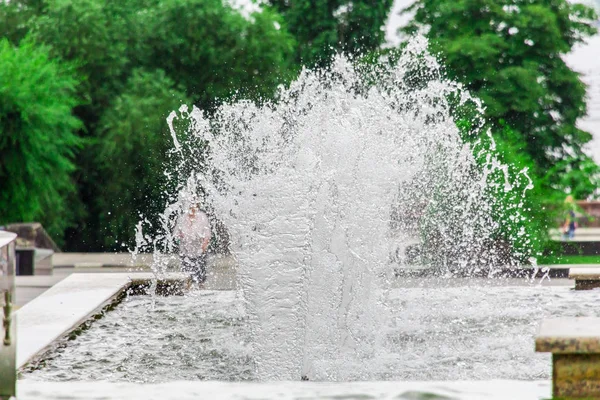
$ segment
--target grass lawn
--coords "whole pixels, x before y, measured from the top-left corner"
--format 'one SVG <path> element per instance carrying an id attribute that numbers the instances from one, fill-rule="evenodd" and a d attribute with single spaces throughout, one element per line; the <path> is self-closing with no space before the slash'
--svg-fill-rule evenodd
<path id="1" fill-rule="evenodd" d="M 575 255 L 552 255 L 550 256 L 543 256 L 538 258 L 537 262 L 541 265 L 569 264 L 599 264 L 600 267 L 600 255 L 585 256 Z"/>

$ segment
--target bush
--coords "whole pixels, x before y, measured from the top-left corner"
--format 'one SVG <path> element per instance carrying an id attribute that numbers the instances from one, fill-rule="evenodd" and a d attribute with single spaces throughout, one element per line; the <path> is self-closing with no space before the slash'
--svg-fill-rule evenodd
<path id="1" fill-rule="evenodd" d="M 21 221 L 25 222 L 38 221 L 44 225 L 49 234 L 60 241 L 63 230 L 74 221 L 76 216 L 71 212 L 76 192 L 72 175 L 75 170 L 73 159 L 82 142 L 75 133 L 83 125 L 72 113 L 72 109 L 82 102 L 74 95 L 80 82 L 69 65 L 50 58 L 48 48 L 36 46 L 26 39 L 16 48 L 3 38 L 0 45 L 0 224 Z"/>

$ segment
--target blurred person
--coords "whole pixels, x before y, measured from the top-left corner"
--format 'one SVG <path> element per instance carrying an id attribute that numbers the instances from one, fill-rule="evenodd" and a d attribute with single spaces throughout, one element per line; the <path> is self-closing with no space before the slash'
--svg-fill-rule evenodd
<path id="1" fill-rule="evenodd" d="M 181 271 L 190 273 L 192 280 L 198 284 L 202 284 L 206 279 L 207 250 L 211 237 L 211 230 L 209 218 L 205 211 L 201 209 L 198 204 L 192 204 L 187 213 L 181 215 L 176 226 L 176 235 L 179 240 L 179 253 L 181 261 Z"/>
<path id="2" fill-rule="evenodd" d="M 564 222 L 562 226 L 563 240 L 571 240 L 574 238 L 575 232 L 577 226 L 576 221 L 575 204 L 574 199 L 572 195 L 568 195 L 564 201 L 565 205 L 565 215 Z"/>

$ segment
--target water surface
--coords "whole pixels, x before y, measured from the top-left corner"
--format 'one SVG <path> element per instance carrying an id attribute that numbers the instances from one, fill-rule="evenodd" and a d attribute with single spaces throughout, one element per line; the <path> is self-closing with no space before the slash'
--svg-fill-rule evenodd
<path id="1" fill-rule="evenodd" d="M 599 316 L 597 305 L 600 298 L 600 291 L 573 291 L 569 286 L 541 286 L 523 281 L 451 280 L 410 280 L 390 292 L 391 319 L 386 327 L 380 327 L 386 340 L 360 365 L 339 364 L 348 357 L 322 357 L 313 359 L 318 375 L 327 376 L 327 371 L 343 369 L 347 372 L 344 380 L 463 381 L 500 379 L 533 381 L 551 379 L 550 354 L 534 353 L 534 336 L 542 318 L 550 317 Z M 240 295 L 233 291 L 196 291 L 185 296 L 161 297 L 140 296 L 129 298 L 65 347 L 57 351 L 42 369 L 23 375 L 28 379 L 51 381 L 100 380 L 123 382 L 165 382 L 183 380 L 216 380 L 235 381 L 256 380 L 256 360 L 251 351 L 251 336 Z"/>

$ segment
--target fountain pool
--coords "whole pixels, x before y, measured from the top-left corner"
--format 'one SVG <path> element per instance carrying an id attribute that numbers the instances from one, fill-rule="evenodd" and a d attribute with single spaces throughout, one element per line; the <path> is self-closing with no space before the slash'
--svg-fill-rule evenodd
<path id="1" fill-rule="evenodd" d="M 175 169 L 166 172 L 178 184 L 156 228 L 145 219 L 139 223 L 137 250 L 155 253 L 155 272 L 166 269 L 161 254 L 167 258 L 178 249 L 173 233 L 178 217 L 199 202 L 225 230 L 236 267 L 237 291 L 194 291 L 182 297 L 130 297 L 64 348 L 58 350 L 37 370 L 24 373 L 22 383 L 34 399 L 36 389 L 51 381 L 59 394 L 66 386 L 79 390 L 78 382 L 111 381 L 126 394 L 137 391 L 161 398 L 188 398 L 218 388 L 223 398 L 347 398 L 446 399 L 497 398 L 498 380 L 504 381 L 502 398 L 541 398 L 549 396 L 550 356 L 534 353 L 533 336 L 540 320 L 550 313 L 554 316 L 592 315 L 600 292 L 573 293 L 568 286 L 509 279 L 456 278 L 452 275 L 474 276 L 498 266 L 512 266 L 525 257 L 528 241 L 523 200 L 531 186 L 526 171 L 511 171 L 494 156 L 494 143 L 478 115 L 481 105 L 459 85 L 444 78 L 442 67 L 427 52 L 427 40 L 416 36 L 395 63 L 388 60 L 373 68 L 338 57 L 327 71 L 303 71 L 297 81 L 279 91 L 276 101 L 258 105 L 243 101 L 227 103 L 210 115 L 183 107 L 169 116 Z M 450 276 L 445 279 L 398 278 L 394 274 L 394 254 L 403 254 L 416 237 L 421 244 L 419 261 Z"/>
<path id="2" fill-rule="evenodd" d="M 346 380 L 381 381 L 485 381 L 496 379 L 527 381 L 549 380 L 551 376 L 550 354 L 534 353 L 533 337 L 541 319 L 546 316 L 596 316 L 600 314 L 594 306 L 600 299 L 600 291 L 575 292 L 564 280 L 540 283 L 519 279 L 404 279 L 395 283 L 390 295 L 391 319 L 385 328 L 386 338 L 381 352 L 370 360 L 367 376 L 364 368 L 355 368 L 361 375 L 349 376 Z M 103 381 L 145 383 L 162 383 L 182 380 L 197 381 L 257 381 L 255 360 L 250 345 L 252 339 L 241 299 L 237 291 L 193 291 L 185 296 L 159 297 L 131 296 L 65 347 L 56 351 L 36 370 L 25 373 L 22 377 L 26 381 Z M 316 374 L 326 373 L 332 360 L 319 360 L 324 371 L 316 370 Z"/>
<path id="3" fill-rule="evenodd" d="M 482 105 L 457 83 L 445 79 L 441 65 L 427 51 L 427 41 L 420 35 L 407 45 L 397 62 L 385 59 L 372 68 L 339 55 L 328 70 L 303 71 L 295 82 L 279 91 L 276 101 L 259 104 L 234 100 L 209 115 L 196 108 L 183 107 L 167 119 L 173 139 L 173 168 L 166 173 L 178 183 L 152 236 L 147 233 L 149 218 L 138 225 L 138 250 L 168 255 L 177 250 L 177 237 L 173 235 L 180 216 L 194 204 L 200 204 L 226 231 L 237 268 L 236 275 L 248 335 L 249 353 L 257 381 L 288 380 L 349 381 L 371 379 L 405 379 L 410 368 L 393 349 L 411 345 L 422 336 L 433 334 L 422 323 L 413 341 L 388 324 L 404 314 L 401 295 L 393 291 L 394 271 L 394 255 L 403 255 L 416 238 L 421 244 L 420 262 L 441 271 L 472 275 L 497 266 L 510 267 L 526 255 L 517 247 L 512 255 L 503 250 L 515 243 L 528 244 L 526 228 L 502 229 L 504 225 L 525 223 L 523 198 L 531 187 L 526 171 L 511 171 L 496 159 L 493 141 L 478 113 Z M 440 372 L 439 379 L 458 379 L 462 372 Z M 498 330 L 503 320 L 489 322 Z M 456 118 L 462 118 L 462 130 L 457 127 Z M 160 261 L 153 267 L 161 273 Z"/>

